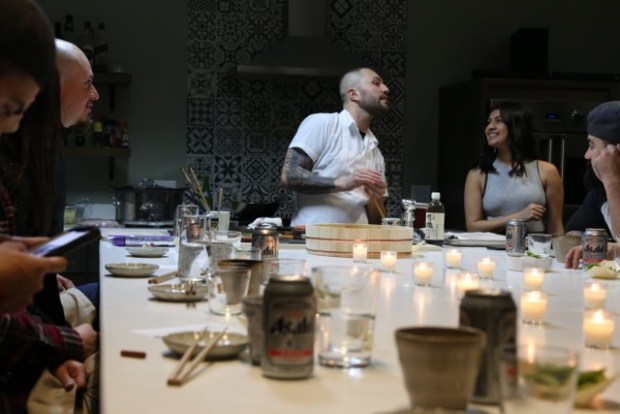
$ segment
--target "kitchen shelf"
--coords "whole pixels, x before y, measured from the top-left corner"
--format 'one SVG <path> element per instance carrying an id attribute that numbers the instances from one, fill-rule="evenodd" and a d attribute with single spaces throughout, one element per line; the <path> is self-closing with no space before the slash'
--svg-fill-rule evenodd
<path id="1" fill-rule="evenodd" d="M 63 154 L 67 156 L 84 157 L 109 157 L 109 179 L 114 180 L 115 160 L 117 157 L 124 158 L 130 157 L 132 151 L 127 147 L 122 147 L 118 148 L 114 147 L 64 147 L 62 150 Z"/>
<path id="2" fill-rule="evenodd" d="M 68 156 L 100 157 L 131 157 L 131 152 L 130 148 L 126 147 L 119 147 L 121 148 L 113 147 L 63 147 L 63 153 Z"/>

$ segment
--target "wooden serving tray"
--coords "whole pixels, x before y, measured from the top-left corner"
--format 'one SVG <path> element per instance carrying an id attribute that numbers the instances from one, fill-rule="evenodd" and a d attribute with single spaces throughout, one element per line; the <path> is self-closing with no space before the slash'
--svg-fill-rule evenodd
<path id="1" fill-rule="evenodd" d="M 410 257 L 412 252 L 413 228 L 401 226 L 393 226 L 354 224 L 316 224 L 306 226 L 306 248 L 309 254 L 340 257 L 352 257 L 352 248 L 354 243 L 364 243 L 368 245 L 368 258 L 379 258 L 380 252 L 386 250 L 396 251 L 399 257 Z"/>

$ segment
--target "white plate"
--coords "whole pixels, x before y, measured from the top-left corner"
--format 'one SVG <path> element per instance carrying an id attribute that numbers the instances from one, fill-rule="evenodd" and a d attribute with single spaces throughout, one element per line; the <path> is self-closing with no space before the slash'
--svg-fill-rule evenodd
<path id="1" fill-rule="evenodd" d="M 204 284 L 196 284 L 184 283 L 182 284 L 165 284 L 148 286 L 148 290 L 157 298 L 164 301 L 183 302 L 194 302 L 203 300 L 208 295 L 208 287 Z"/>
<path id="2" fill-rule="evenodd" d="M 126 247 L 126 249 L 132 256 L 139 257 L 163 257 L 170 249 L 166 247 L 148 246 L 149 247 Z"/>
<path id="3" fill-rule="evenodd" d="M 113 263 L 111 264 L 106 264 L 105 267 L 109 272 L 116 276 L 127 277 L 144 277 L 149 276 L 159 269 L 159 265 L 144 263 Z"/>
<path id="4" fill-rule="evenodd" d="M 248 346 L 248 336 L 241 334 L 232 332 L 228 332 L 219 340 L 216 346 L 211 349 L 206 359 L 224 359 L 236 357 L 240 353 Z M 163 337 L 165 343 L 174 353 L 183 354 L 189 348 L 196 338 L 200 336 L 202 332 L 189 331 L 169 334 Z M 209 331 L 206 336 L 205 340 L 199 343 L 195 350 L 194 355 L 198 354 L 202 350 L 206 344 L 210 344 L 213 339 L 221 332 L 213 331 Z"/>

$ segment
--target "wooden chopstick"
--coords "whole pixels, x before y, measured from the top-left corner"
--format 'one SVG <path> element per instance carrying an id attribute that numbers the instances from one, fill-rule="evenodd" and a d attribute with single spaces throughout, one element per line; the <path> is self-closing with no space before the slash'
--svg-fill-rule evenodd
<path id="1" fill-rule="evenodd" d="M 206 357 L 211 350 L 227 332 L 227 328 L 226 328 L 216 336 L 210 344 L 201 350 L 199 354 L 193 359 L 185 372 L 181 375 L 180 375 L 188 362 L 192 354 L 195 350 L 199 342 L 203 340 L 208 331 L 204 330 L 185 353 L 174 372 L 168 379 L 167 384 L 173 386 L 181 386 L 187 381 L 194 370 Z"/>
<path id="2" fill-rule="evenodd" d="M 164 282 L 176 277 L 177 275 L 177 271 L 173 271 L 156 277 L 150 278 L 148 280 L 148 284 L 156 284 Z"/>
<path id="3" fill-rule="evenodd" d="M 211 207 L 207 201 L 206 198 L 201 189 L 193 168 L 190 167 L 191 176 L 186 172 L 184 168 L 181 168 L 181 171 L 188 185 L 190 190 L 195 197 L 197 197 L 202 206 L 205 210 L 207 212 L 211 211 Z"/>
<path id="4" fill-rule="evenodd" d="M 373 197 L 373 202 L 375 206 L 375 207 L 378 211 L 379 215 L 380 215 L 381 219 L 385 218 L 385 211 L 384 206 L 382 206 L 378 199 L 379 198 Z"/>

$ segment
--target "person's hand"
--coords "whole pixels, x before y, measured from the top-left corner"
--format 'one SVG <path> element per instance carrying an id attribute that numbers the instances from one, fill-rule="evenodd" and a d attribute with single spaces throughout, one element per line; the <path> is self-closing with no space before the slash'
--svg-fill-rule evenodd
<path id="1" fill-rule="evenodd" d="M 14 312 L 31 303 L 34 294 L 43 288 L 43 276 L 48 273 L 55 273 L 64 270 L 67 264 L 66 259 L 62 257 L 38 257 L 27 252 L 28 245 L 20 242 L 5 242 L 0 244 L 0 313 Z"/>
<path id="2" fill-rule="evenodd" d="M 74 283 L 69 279 L 64 277 L 59 274 L 57 274 L 57 282 L 59 291 L 61 291 L 75 287 Z"/>
<path id="3" fill-rule="evenodd" d="M 576 246 L 568 250 L 570 251 L 566 254 L 565 261 L 565 268 L 574 269 L 578 268 L 580 260 L 583 254 L 583 246 Z"/>
<path id="4" fill-rule="evenodd" d="M 387 183 L 383 179 L 382 174 L 375 170 L 366 168 L 355 169 L 349 176 L 339 178 L 335 180 L 336 187 L 341 191 L 349 191 L 364 185 L 366 191 L 370 196 L 379 197 L 383 196 L 387 187 Z"/>
<path id="5" fill-rule="evenodd" d="M 544 206 L 535 203 L 531 203 L 524 209 L 517 213 L 516 218 L 526 221 L 536 220 L 540 220 L 543 216 L 546 210 Z"/>
<path id="6" fill-rule="evenodd" d="M 74 360 L 68 360 L 56 368 L 52 373 L 61 383 L 63 387 L 66 391 L 71 391 L 75 386 L 79 389 L 86 386 L 87 373 L 83 364 Z"/>
<path id="7" fill-rule="evenodd" d="M 591 164 L 596 175 L 604 184 L 608 184 L 616 182 L 620 182 L 620 145 L 612 145 L 610 144 L 601 150 L 599 154 L 591 159 Z"/>
<path id="8" fill-rule="evenodd" d="M 82 341 L 83 346 L 84 350 L 84 358 L 88 357 L 97 351 L 98 347 L 98 334 L 93 328 L 91 324 L 82 324 L 73 328 L 79 335 Z"/>

